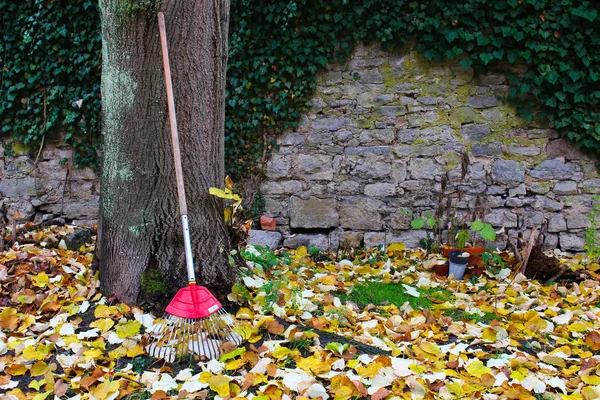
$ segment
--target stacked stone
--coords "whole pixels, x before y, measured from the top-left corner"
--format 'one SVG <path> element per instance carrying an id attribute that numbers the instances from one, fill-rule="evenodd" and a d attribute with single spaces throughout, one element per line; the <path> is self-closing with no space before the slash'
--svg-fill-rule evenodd
<path id="1" fill-rule="evenodd" d="M 37 167 L 35 165 L 36 151 L 23 146 L 4 143 L 0 148 L 0 199 L 10 219 L 19 215 L 21 219 L 41 221 L 61 216 L 73 224 L 90 226 L 96 223 L 98 218 L 99 190 L 99 182 L 93 171 L 89 168 L 79 169 L 72 168 L 67 176 L 68 163 L 61 162 L 70 160 L 72 156 L 72 150 L 52 144 L 47 144 L 39 157 Z M 5 153 L 4 146 L 12 150 Z"/>
<path id="2" fill-rule="evenodd" d="M 291 247 L 314 245 L 323 249 L 335 249 L 339 246 L 370 246 L 400 241 L 415 248 L 426 232 L 409 228 L 412 219 L 436 208 L 441 198 L 461 198 L 455 203 L 459 214 L 472 211 L 478 198 L 483 199 L 484 220 L 497 228 L 504 227 L 516 235 L 518 228 L 525 237 L 545 219 L 549 222 L 547 245 L 570 251 L 582 251 L 584 230 L 590 225 L 586 215 L 591 207 L 591 194 L 600 193 L 600 178 L 592 160 L 575 149 L 552 129 L 517 117 L 514 108 L 499 101 L 497 96 L 507 94 L 506 77 L 498 74 L 479 76 L 455 63 L 429 62 L 415 52 L 387 53 L 375 48 L 359 47 L 347 65 L 333 67 L 321 74 L 310 112 L 303 115 L 298 130 L 282 135 L 267 167 L 267 180 L 262 186 L 268 214 L 276 217 L 279 233 L 269 233 L 270 244 Z M 259 243 L 262 233 L 255 232 L 253 242 Z M 442 194 L 442 181 L 447 182 Z M 501 248 L 506 243 L 494 243 Z M 518 68 L 512 72 L 524 73 Z"/>

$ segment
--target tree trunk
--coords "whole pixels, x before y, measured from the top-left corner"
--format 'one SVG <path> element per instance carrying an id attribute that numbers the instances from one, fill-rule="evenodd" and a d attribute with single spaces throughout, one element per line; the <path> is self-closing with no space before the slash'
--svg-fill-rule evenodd
<path id="1" fill-rule="evenodd" d="M 102 88 L 104 151 L 98 252 L 101 282 L 105 293 L 116 295 L 122 302 L 135 303 L 140 301 L 142 275 L 148 268 L 159 269 L 164 275 L 163 285 L 171 290 L 187 285 L 183 239 L 176 189 L 176 184 L 170 140 L 165 83 L 162 67 L 157 11 L 165 12 L 167 34 L 191 231 L 198 282 L 220 292 L 229 289 L 235 275 L 228 266 L 226 255 L 230 247 L 230 239 L 224 222 L 222 201 L 208 194 L 209 186 L 223 187 L 224 178 L 224 115 L 229 7 L 229 0 L 100 0 L 103 47 Z"/>

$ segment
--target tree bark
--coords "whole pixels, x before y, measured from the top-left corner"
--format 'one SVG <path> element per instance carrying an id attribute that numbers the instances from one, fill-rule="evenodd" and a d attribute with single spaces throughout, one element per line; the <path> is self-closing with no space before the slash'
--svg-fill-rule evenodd
<path id="1" fill-rule="evenodd" d="M 140 282 L 143 272 L 150 268 L 156 268 L 163 272 L 168 289 L 176 289 L 187 284 L 183 240 L 170 141 L 165 83 L 163 75 L 157 17 L 158 10 L 165 12 L 167 34 L 191 231 L 198 282 L 220 292 L 228 290 L 234 279 L 233 271 L 228 267 L 226 255 L 230 247 L 230 239 L 224 222 L 222 201 L 208 194 L 209 186 L 222 187 L 224 180 L 224 116 L 229 8 L 229 0 L 100 0 L 102 24 L 103 58 L 102 85 L 104 151 L 98 251 L 101 284 L 105 292 L 129 303 L 138 303 L 141 299 Z"/>

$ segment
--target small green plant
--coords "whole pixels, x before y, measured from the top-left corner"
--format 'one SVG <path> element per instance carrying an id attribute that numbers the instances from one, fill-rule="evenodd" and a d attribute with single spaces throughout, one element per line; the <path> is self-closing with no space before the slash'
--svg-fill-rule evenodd
<path id="1" fill-rule="evenodd" d="M 303 350 L 307 350 L 314 344 L 314 340 L 315 339 L 304 336 L 302 336 L 302 337 L 290 339 L 288 343 L 288 348 L 293 349 Z"/>
<path id="2" fill-rule="evenodd" d="M 587 216 L 591 226 L 584 231 L 584 248 L 586 251 L 588 257 L 593 260 L 597 260 L 600 259 L 600 223 L 597 221 L 600 221 L 600 195 L 594 195 L 592 198 L 592 207 Z"/>
<path id="3" fill-rule="evenodd" d="M 456 321 L 462 320 L 467 321 L 473 321 L 476 323 L 481 322 L 485 323 L 489 323 L 494 320 L 502 321 L 500 316 L 493 312 L 487 312 L 482 315 L 475 313 L 468 313 L 463 310 L 452 308 L 444 311 L 444 315 L 451 318 Z"/>
<path id="4" fill-rule="evenodd" d="M 423 217 L 413 219 L 411 222 L 411 228 L 418 230 L 427 227 L 426 233 L 426 237 L 419 240 L 419 245 L 429 253 L 435 252 L 439 252 L 441 248 L 442 218 L 436 218 L 431 211 L 426 211 L 423 215 Z"/>
<path id="5" fill-rule="evenodd" d="M 495 270 L 503 268 L 505 265 L 504 261 L 500 255 L 496 253 L 492 253 L 487 251 L 482 254 L 482 259 L 486 268 L 491 270 Z"/>
<path id="6" fill-rule="evenodd" d="M 494 241 L 496 238 L 496 233 L 494 229 L 491 224 L 482 222 L 476 219 L 470 226 L 470 230 L 474 231 L 479 233 L 482 239 L 486 241 Z"/>

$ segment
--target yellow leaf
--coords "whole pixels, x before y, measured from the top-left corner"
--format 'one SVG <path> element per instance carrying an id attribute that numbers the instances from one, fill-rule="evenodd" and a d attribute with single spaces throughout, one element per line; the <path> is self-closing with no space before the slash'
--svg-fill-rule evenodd
<path id="1" fill-rule="evenodd" d="M 585 383 L 589 385 L 597 386 L 600 385 L 600 376 L 594 375 L 583 375 L 582 377 L 581 375 L 581 380 Z"/>
<path id="2" fill-rule="evenodd" d="M 36 395 L 31 399 L 33 400 L 44 400 L 52 393 L 48 392 L 43 392 L 45 393 L 40 393 Z"/>
<path id="3" fill-rule="evenodd" d="M 208 383 L 209 381 L 213 376 L 210 372 L 206 371 L 202 371 L 204 372 L 201 372 L 199 378 L 198 378 L 200 382 L 204 383 Z"/>
<path id="4" fill-rule="evenodd" d="M 361 376 L 365 378 L 372 378 L 376 375 L 377 375 L 379 371 L 383 366 L 379 363 L 370 363 L 367 367 L 360 366 L 356 368 L 356 372 Z"/>
<path id="5" fill-rule="evenodd" d="M 228 370 L 236 370 L 248 362 L 247 361 L 246 359 L 237 359 L 227 362 L 225 365 L 225 369 Z"/>
<path id="6" fill-rule="evenodd" d="M 347 365 L 348 368 L 355 368 L 358 364 L 359 366 L 360 361 L 356 359 L 352 359 L 354 360 L 349 360 L 346 365 Z"/>
<path id="7" fill-rule="evenodd" d="M 326 373 L 331 371 L 331 365 L 328 363 L 315 358 L 316 357 L 308 357 L 306 358 L 302 358 L 297 361 L 297 367 L 305 371 L 310 372 L 316 375 Z"/>
<path id="8" fill-rule="evenodd" d="M 117 334 L 119 338 L 128 338 L 133 336 L 139 333 L 141 325 L 141 323 L 136 320 L 132 320 L 125 323 L 117 325 L 115 328 Z"/>
<path id="9" fill-rule="evenodd" d="M 229 208 L 225 208 L 224 211 L 224 220 L 227 224 L 230 221 L 232 213 L 230 209 Z"/>
<path id="10" fill-rule="evenodd" d="M 457 397 L 462 397 L 463 391 L 463 387 L 461 383 L 457 382 L 453 382 L 445 385 L 445 386 L 451 394 Z"/>
<path id="11" fill-rule="evenodd" d="M 38 361 L 31 367 L 30 372 L 31 376 L 40 376 L 45 374 L 45 373 L 48 369 L 48 365 L 43 361 Z"/>
<path id="12" fill-rule="evenodd" d="M 592 263 L 586 268 L 590 271 L 595 272 L 599 270 L 600 270 L 600 264 L 596 263 Z"/>
<path id="13" fill-rule="evenodd" d="M 408 368 L 412 371 L 418 374 L 421 374 L 428 370 L 424 366 L 413 363 L 414 364 L 408 365 L 410 366 Z"/>
<path id="14" fill-rule="evenodd" d="M 479 378 L 480 377 L 484 374 L 492 372 L 490 368 L 485 366 L 481 360 L 475 360 L 468 365 L 466 369 L 471 375 Z"/>
<path id="15" fill-rule="evenodd" d="M 425 352 L 433 355 L 437 357 L 441 357 L 443 354 L 440 348 L 436 345 L 432 343 L 428 342 L 423 342 L 425 343 L 421 343 L 419 347 Z"/>
<path id="16" fill-rule="evenodd" d="M 497 341 L 496 340 L 496 332 L 494 329 L 490 328 L 485 328 L 482 335 L 482 339 L 486 341 L 493 342 Z"/>
<path id="17" fill-rule="evenodd" d="M 133 347 L 128 349 L 126 354 L 127 356 L 128 357 L 133 358 L 139 355 L 142 355 L 146 353 L 144 349 L 140 344 L 137 344 Z"/>
<path id="18" fill-rule="evenodd" d="M 94 321 L 90 324 L 90 327 L 100 329 L 101 332 L 104 333 L 111 329 L 114 325 L 114 321 L 112 319 L 108 318 L 103 318 L 105 319 L 98 319 Z"/>
<path id="19" fill-rule="evenodd" d="M 230 383 L 230 378 L 222 375 L 217 375 L 219 376 L 214 376 L 210 378 L 208 382 L 210 389 L 216 392 L 221 397 L 225 397 L 229 396 L 230 392 L 229 381 Z"/>
<path id="20" fill-rule="evenodd" d="M 84 357 L 85 355 L 85 360 L 86 362 L 92 360 L 90 359 L 95 359 L 100 357 L 103 355 L 103 351 L 99 349 L 91 349 L 93 350 L 88 350 L 83 352 Z"/>
<path id="21" fill-rule="evenodd" d="M 126 354 L 127 356 L 127 349 L 125 348 L 126 347 L 120 346 L 116 348 L 115 349 L 108 352 L 108 357 L 111 359 L 115 360 L 124 357 Z"/>
<path id="22" fill-rule="evenodd" d="M 240 308 L 236 314 L 236 319 L 241 319 L 252 320 L 254 317 L 254 312 L 248 308 L 244 307 L 245 308 Z"/>
<path id="23" fill-rule="evenodd" d="M 588 330 L 588 327 L 582 323 L 574 323 L 568 326 L 568 330 L 572 332 L 576 332 L 580 333 L 585 332 Z"/>
<path id="24" fill-rule="evenodd" d="M 277 346 L 271 355 L 275 358 L 278 359 L 285 357 L 293 353 L 293 351 L 285 347 L 279 346 Z"/>
<path id="25" fill-rule="evenodd" d="M 600 385 L 600 376 L 596 375 L 582 375 L 581 378 L 581 380 L 589 385 L 596 386 Z"/>
<path id="26" fill-rule="evenodd" d="M 556 356 L 547 355 L 542 358 L 542 361 L 548 364 L 559 367 L 563 368 L 566 367 L 566 363 L 564 359 Z"/>
<path id="27" fill-rule="evenodd" d="M 406 248 L 404 243 L 402 242 L 397 242 L 399 243 L 394 243 L 390 244 L 387 248 L 387 251 L 388 253 L 393 252 L 400 252 L 405 250 Z"/>
<path id="28" fill-rule="evenodd" d="M 114 393 L 118 391 L 120 386 L 118 381 L 105 381 L 96 387 L 91 393 L 95 396 L 102 400 L 107 398 Z"/>
<path id="29" fill-rule="evenodd" d="M 9 375 L 14 376 L 19 376 L 23 375 L 28 371 L 27 367 L 23 364 L 12 364 L 6 371 Z"/>
<path id="30" fill-rule="evenodd" d="M 300 258 L 308 256 L 308 252 L 306 246 L 299 246 L 295 251 L 295 255 L 298 257 L 296 258 Z"/>
<path id="31" fill-rule="evenodd" d="M 118 314 L 118 312 L 117 307 L 113 306 L 108 306 L 103 304 L 99 304 L 101 305 L 98 305 L 94 312 L 94 316 L 97 318 L 106 318 L 114 316 Z"/>
<path id="32" fill-rule="evenodd" d="M 46 287 L 49 282 L 49 278 L 47 274 L 44 272 L 42 272 L 38 274 L 31 277 L 32 283 L 34 286 L 41 287 Z"/>
<path id="33" fill-rule="evenodd" d="M 45 379 L 42 379 L 38 381 L 35 380 L 31 381 L 28 387 L 35 389 L 37 391 L 39 391 L 42 386 L 46 383 Z"/>
<path id="34" fill-rule="evenodd" d="M 48 354 L 50 350 L 50 346 L 40 345 L 37 348 L 37 349 L 32 346 L 29 346 L 24 349 L 22 355 L 23 358 L 29 361 L 36 361 L 43 360 Z"/>

